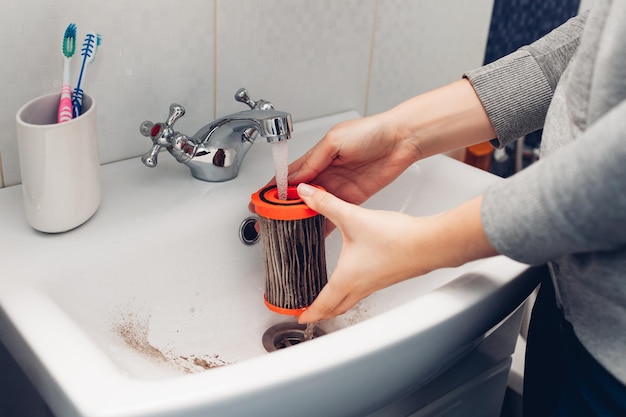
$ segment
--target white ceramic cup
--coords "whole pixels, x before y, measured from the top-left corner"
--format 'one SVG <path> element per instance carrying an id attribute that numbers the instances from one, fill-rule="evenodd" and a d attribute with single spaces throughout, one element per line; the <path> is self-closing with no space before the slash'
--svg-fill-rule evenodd
<path id="1" fill-rule="evenodd" d="M 83 112 L 79 117 L 63 123 L 57 123 L 57 113 L 60 95 L 56 93 L 39 97 L 27 103 L 18 110 L 16 117 L 17 136 L 25 215 L 27 220 L 32 227 L 42 232 L 55 233 L 71 230 L 86 222 L 96 211 L 101 200 L 100 167 L 98 151 L 98 136 L 96 126 L 96 102 L 89 96 L 85 95 L 83 99 Z"/>

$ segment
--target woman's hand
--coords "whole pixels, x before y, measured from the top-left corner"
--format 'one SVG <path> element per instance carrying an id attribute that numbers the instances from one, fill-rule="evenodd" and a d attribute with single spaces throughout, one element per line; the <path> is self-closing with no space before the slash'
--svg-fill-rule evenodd
<path id="1" fill-rule="evenodd" d="M 354 204 L 360 204 L 390 183 L 414 162 L 435 154 L 467 146 L 494 138 L 496 134 L 473 88 L 467 80 L 463 79 L 412 98 L 385 112 L 372 116 L 341 123 L 335 126 L 309 151 L 289 166 L 289 184 L 298 184 L 302 182 L 318 184 L 339 198 Z"/>
<path id="2" fill-rule="evenodd" d="M 298 193 L 308 206 L 326 217 L 336 225 L 342 234 L 343 246 L 338 262 L 333 273 L 315 301 L 298 319 L 302 323 L 332 318 L 349 310 L 360 300 L 374 292 L 410 278 L 419 276 L 438 268 L 457 266 L 469 261 L 497 254 L 484 233 L 480 219 L 480 198 L 471 201 L 452 211 L 429 217 L 413 217 L 399 212 L 369 210 L 343 201 L 331 194 L 306 184 L 299 184 Z"/>
<path id="3" fill-rule="evenodd" d="M 319 143 L 289 166 L 289 183 L 296 184 L 303 182 L 318 184 L 341 199 L 356 204 L 361 204 L 371 196 L 390 183 L 414 162 L 435 154 L 460 148 L 495 138 L 496 134 L 471 84 L 464 79 L 412 98 L 385 112 L 376 115 L 339 124 L 332 128 Z"/>
<path id="4" fill-rule="evenodd" d="M 343 122 L 335 126 L 309 151 L 289 166 L 289 183 L 298 184 L 303 182 L 317 184 L 343 200 L 359 205 L 391 182 L 420 157 L 420 153 L 410 138 L 399 129 L 387 112 L 370 117 Z"/>

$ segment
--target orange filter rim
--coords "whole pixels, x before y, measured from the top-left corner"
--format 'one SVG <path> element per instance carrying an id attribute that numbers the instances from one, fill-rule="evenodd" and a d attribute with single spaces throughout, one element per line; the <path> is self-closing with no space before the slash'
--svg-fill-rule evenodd
<path id="1" fill-rule="evenodd" d="M 255 208 L 257 214 L 268 219 L 279 220 L 299 220 L 313 217 L 320 214 L 307 206 L 297 193 L 297 186 L 293 185 L 289 185 L 287 189 L 287 200 L 281 200 L 278 196 L 278 190 L 276 185 L 272 185 L 259 190 L 251 196 L 251 200 Z M 313 185 L 318 188 L 323 190 L 321 186 Z"/>
<path id="2" fill-rule="evenodd" d="M 272 311 L 283 315 L 287 315 L 299 317 L 308 307 L 304 307 L 295 309 L 291 309 L 279 307 L 274 305 L 269 302 L 265 296 L 264 297 L 264 302 L 267 308 Z"/>

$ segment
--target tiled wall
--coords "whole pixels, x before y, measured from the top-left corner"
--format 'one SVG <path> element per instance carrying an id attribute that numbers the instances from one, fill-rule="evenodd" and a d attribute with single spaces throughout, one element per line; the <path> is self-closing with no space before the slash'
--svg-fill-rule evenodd
<path id="1" fill-rule="evenodd" d="M 178 102 L 186 107 L 187 113 L 176 126 L 190 135 L 213 118 L 245 108 L 231 99 L 239 86 L 247 86 L 252 97 L 269 99 L 279 109 L 291 112 L 295 121 L 308 119 L 352 109 L 364 114 L 379 112 L 411 96 L 459 78 L 463 70 L 482 64 L 493 1 L 452 0 L 187 0 L 180 2 L 145 0 L 4 0 L 0 21 L 0 53 L 4 62 L 0 69 L 0 152 L 5 185 L 14 185 L 20 181 L 14 118 L 20 105 L 40 94 L 59 91 L 62 73 L 61 42 L 65 26 L 72 21 L 78 25 L 80 43 L 85 32 L 94 29 L 104 36 L 95 61 L 88 69 L 85 90 L 97 99 L 101 159 L 103 163 L 140 155 L 149 149 L 149 140 L 139 134 L 138 127 L 143 120 L 165 119 L 170 102 Z M 73 69 L 77 74 L 79 60 L 74 58 Z"/>

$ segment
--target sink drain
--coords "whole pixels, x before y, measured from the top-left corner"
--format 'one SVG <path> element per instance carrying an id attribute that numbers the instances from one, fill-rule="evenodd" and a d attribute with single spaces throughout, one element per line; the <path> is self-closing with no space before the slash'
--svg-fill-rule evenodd
<path id="1" fill-rule="evenodd" d="M 241 242 L 247 245 L 252 245 L 256 243 L 260 238 L 260 236 L 256 229 L 257 217 L 252 216 L 245 219 L 241 224 L 239 230 L 239 235 Z"/>
<path id="2" fill-rule="evenodd" d="M 281 323 L 271 327 L 265 331 L 262 338 L 262 342 L 265 349 L 269 352 L 271 352 L 285 348 L 305 342 L 305 338 L 304 333 L 307 325 L 295 323 Z M 313 338 L 321 337 L 326 334 L 318 325 L 313 332 Z"/>

